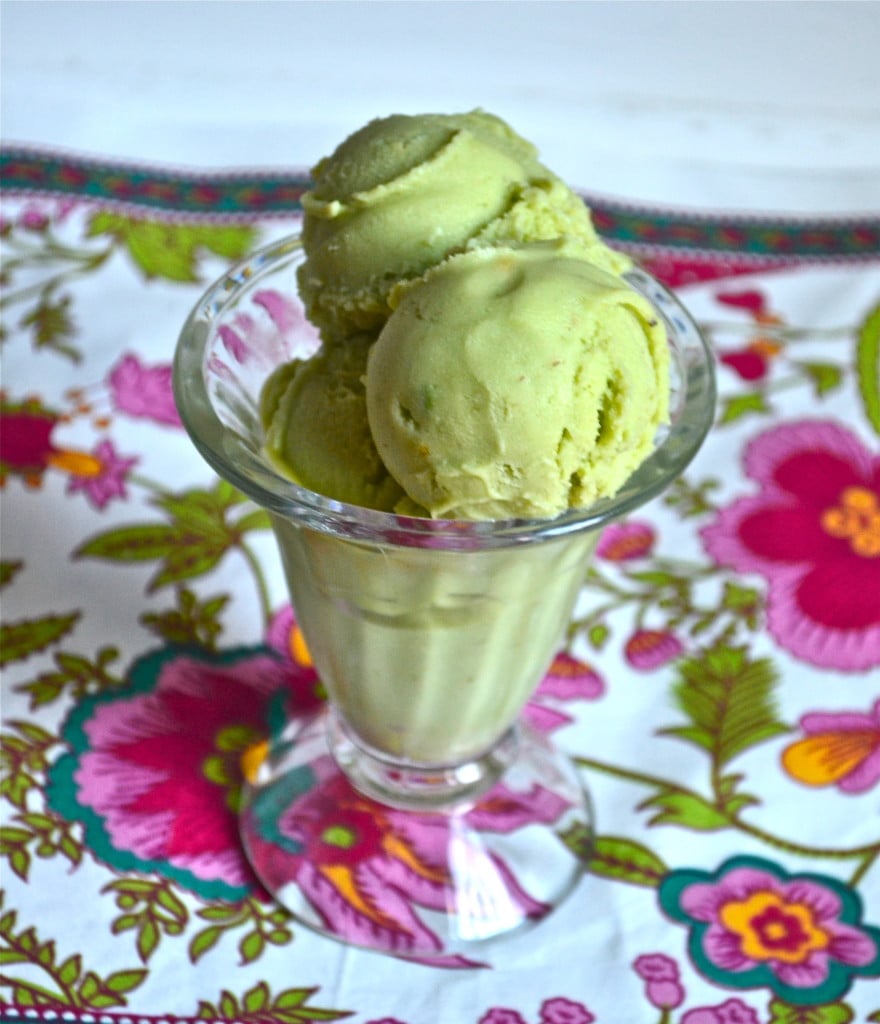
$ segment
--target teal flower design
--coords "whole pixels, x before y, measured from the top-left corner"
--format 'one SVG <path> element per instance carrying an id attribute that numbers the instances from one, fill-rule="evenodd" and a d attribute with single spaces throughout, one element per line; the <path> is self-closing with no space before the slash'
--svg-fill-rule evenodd
<path id="1" fill-rule="evenodd" d="M 659 889 L 659 902 L 666 915 L 690 928 L 689 953 L 697 969 L 713 982 L 736 989 L 767 987 L 792 1005 L 816 1005 L 834 1002 L 847 992 L 855 977 L 880 977 L 880 929 L 861 923 L 862 907 L 858 894 L 839 880 L 816 874 L 790 874 L 771 861 L 742 855 L 726 861 L 713 873 L 688 869 L 668 873 Z"/>

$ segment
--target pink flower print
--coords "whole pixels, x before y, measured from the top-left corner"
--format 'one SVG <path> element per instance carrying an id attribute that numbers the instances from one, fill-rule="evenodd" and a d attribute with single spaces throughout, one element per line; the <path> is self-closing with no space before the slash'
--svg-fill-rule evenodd
<path id="1" fill-rule="evenodd" d="M 645 991 L 649 1002 L 657 1008 L 665 1010 L 672 1009 L 684 1002 L 685 992 L 679 981 L 679 970 L 676 962 L 662 953 L 641 955 L 633 964 L 634 971 L 646 982 Z"/>
<path id="2" fill-rule="evenodd" d="M 127 497 L 126 482 L 130 470 L 139 461 L 136 457 L 130 458 L 119 457 L 109 439 L 99 443 L 92 453 L 91 460 L 84 462 L 79 471 L 70 477 L 67 487 L 67 493 L 83 492 L 93 506 L 102 511 L 111 500 Z"/>
<path id="3" fill-rule="evenodd" d="M 515 1010 L 500 1007 L 496 1007 L 487 1011 L 479 1020 L 478 1024 L 527 1024 L 523 1017 Z"/>
<path id="4" fill-rule="evenodd" d="M 836 784 L 843 793 L 852 794 L 864 793 L 880 782 L 880 699 L 868 713 L 853 711 L 810 713 L 801 718 L 800 725 L 805 737 L 787 746 L 782 755 L 783 766 L 789 775 L 806 785 L 821 786 Z"/>
<path id="5" fill-rule="evenodd" d="M 115 364 L 107 378 L 115 408 L 128 415 L 171 426 L 180 426 L 181 422 L 174 401 L 172 390 L 172 367 L 166 364 L 145 366 L 136 355 L 126 354 Z"/>
<path id="6" fill-rule="evenodd" d="M 761 488 L 752 496 L 738 498 L 701 532 L 705 546 L 715 561 L 744 573 L 761 573 L 768 582 L 767 625 L 775 640 L 795 656 L 820 667 L 856 672 L 880 665 L 880 501 L 880 456 L 870 453 L 851 431 L 832 422 L 807 420 L 776 427 L 758 436 L 746 449 L 745 472 Z"/>
<path id="7" fill-rule="evenodd" d="M 738 291 L 727 291 L 716 294 L 717 300 L 725 305 L 746 311 L 756 320 L 767 314 L 767 302 L 765 294 L 756 289 L 745 289 Z"/>
<path id="8" fill-rule="evenodd" d="M 254 293 L 253 301 L 267 312 L 271 320 L 282 334 L 289 334 L 295 331 L 302 330 L 311 331 L 301 305 L 293 301 L 283 293 L 272 289 L 263 289 Z"/>
<path id="9" fill-rule="evenodd" d="M 291 709 L 292 714 L 303 714 L 314 710 L 326 697 L 326 693 L 315 668 L 303 635 L 290 604 L 285 604 L 272 618 L 266 637 L 267 644 L 281 655 L 290 675 Z"/>
<path id="10" fill-rule="evenodd" d="M 538 731 L 547 734 L 573 721 L 571 716 L 555 707 L 552 702 L 557 701 L 592 700 L 600 698 L 605 690 L 604 681 L 592 666 L 563 651 L 558 654 L 524 710 L 524 718 Z"/>
<path id="11" fill-rule="evenodd" d="M 40 233 L 46 230 L 50 222 L 50 218 L 42 207 L 30 204 L 23 208 L 18 217 L 18 225 L 26 230 Z"/>
<path id="12" fill-rule="evenodd" d="M 661 906 L 670 917 L 690 926 L 689 952 L 696 967 L 713 982 L 736 988 L 770 987 L 782 999 L 797 1006 L 833 1002 L 846 992 L 855 976 L 880 977 L 880 929 L 861 924 L 861 904 L 857 894 L 838 880 L 816 875 L 790 875 L 769 861 L 742 855 L 728 860 L 713 874 L 695 870 L 672 871 L 662 880 L 659 892 Z"/>
<path id="13" fill-rule="evenodd" d="M 545 698 L 554 698 L 567 701 L 574 700 L 593 700 L 599 698 L 604 692 L 605 686 L 602 679 L 591 665 L 576 658 L 566 652 L 560 652 L 555 658 L 539 687 L 536 695 Z"/>
<path id="14" fill-rule="evenodd" d="M 127 688 L 82 700 L 65 724 L 65 737 L 72 751 L 53 765 L 49 800 L 64 817 L 85 822 L 88 844 L 100 858 L 119 870 L 159 871 L 206 898 L 240 899 L 255 889 L 254 877 L 241 849 L 237 823 L 242 754 L 269 732 L 264 721 L 273 698 L 287 688 L 286 670 L 278 658 L 264 647 L 221 652 L 186 652 L 167 647 L 142 658 L 131 669 Z"/>
<path id="15" fill-rule="evenodd" d="M 771 337 L 759 334 L 750 340 L 746 346 L 741 349 L 722 351 L 719 356 L 721 362 L 735 371 L 743 380 L 750 381 L 760 380 L 767 375 L 773 358 L 781 351 L 781 345 Z M 721 293 L 717 297 L 723 304 L 746 311 L 756 325 L 773 325 L 781 322 L 781 318 L 769 311 L 766 298 L 761 291 L 751 290 Z"/>
<path id="16" fill-rule="evenodd" d="M 74 199 L 68 198 L 58 201 L 54 200 L 46 201 L 35 200 L 26 204 L 18 214 L 16 220 L 17 226 L 27 231 L 42 233 L 53 223 L 58 224 L 62 223 L 78 202 Z"/>
<path id="17" fill-rule="evenodd" d="M 540 1024 L 592 1024 L 595 1020 L 594 1015 L 581 1003 L 562 997 L 554 997 L 543 1002 L 540 1009 Z"/>
<path id="18" fill-rule="evenodd" d="M 644 989 L 648 1000 L 654 1007 L 664 1010 L 672 1009 L 681 1005 L 685 997 L 685 991 L 679 982 L 673 981 L 648 981 Z"/>
<path id="19" fill-rule="evenodd" d="M 748 1006 L 740 1000 L 733 998 L 715 1006 L 695 1008 L 686 1012 L 681 1019 L 681 1024 L 760 1024 L 759 1018 L 755 1010 Z"/>
<path id="20" fill-rule="evenodd" d="M 627 640 L 624 647 L 624 655 L 627 662 L 634 668 L 641 671 L 650 671 L 668 663 L 681 655 L 684 649 L 680 640 L 670 630 L 638 629 Z"/>
<path id="21" fill-rule="evenodd" d="M 528 895 L 505 862 L 469 839 L 460 819 L 440 814 L 402 812 L 370 800 L 355 789 L 327 754 L 300 769 L 297 798 L 280 802 L 271 782 L 255 792 L 249 804 L 251 853 L 259 863 L 277 863 L 277 884 L 295 884 L 328 930 L 354 943 L 376 945 L 401 955 L 428 955 L 435 964 L 446 966 L 474 966 L 472 962 L 442 956 L 442 942 L 422 918 L 419 910 L 445 910 L 453 900 L 454 884 L 446 854 L 453 844 L 457 864 L 471 863 L 470 869 L 495 876 L 499 884 L 493 895 L 493 913 L 521 921 L 542 917 L 548 907 Z M 498 783 L 465 814 L 466 824 L 478 831 L 507 834 L 534 823 L 554 823 L 568 806 L 562 798 L 538 786 L 522 794 Z M 279 862 L 275 853 L 283 849 L 286 858 Z"/>
<path id="22" fill-rule="evenodd" d="M 231 322 L 220 325 L 218 330 L 225 349 L 235 361 L 241 364 L 250 363 L 270 369 L 296 356 L 303 357 L 310 355 L 319 346 L 316 329 L 306 320 L 300 305 L 291 298 L 278 291 L 265 289 L 254 293 L 251 300 L 258 309 L 255 313 L 244 310 L 238 312 Z"/>
<path id="23" fill-rule="evenodd" d="M 77 450 L 60 448 L 54 443 L 52 435 L 57 425 L 67 418 L 44 406 L 38 398 L 30 397 L 21 402 L 8 402 L 4 395 L 0 404 L 0 487 L 5 484 L 9 475 L 19 476 L 27 487 L 36 489 L 42 485 L 44 473 L 49 469 L 61 471 L 82 482 L 74 489 L 85 489 L 85 483 L 99 478 L 105 470 L 104 464 L 97 455 Z"/>
<path id="24" fill-rule="evenodd" d="M 610 561 L 621 562 L 643 558 L 650 554 L 656 541 L 656 535 L 652 525 L 635 519 L 620 523 L 612 523 L 603 530 L 596 548 L 596 556 Z"/>
<path id="25" fill-rule="evenodd" d="M 771 359 L 782 349 L 780 345 L 765 338 L 755 338 L 742 349 L 722 351 L 719 356 L 720 362 L 729 367 L 743 380 L 751 382 L 763 379 L 769 371 Z"/>
<path id="26" fill-rule="evenodd" d="M 643 954 L 634 961 L 633 967 L 637 975 L 645 981 L 677 981 L 679 977 L 679 970 L 677 962 L 664 954 L 656 953 L 654 954 Z"/>

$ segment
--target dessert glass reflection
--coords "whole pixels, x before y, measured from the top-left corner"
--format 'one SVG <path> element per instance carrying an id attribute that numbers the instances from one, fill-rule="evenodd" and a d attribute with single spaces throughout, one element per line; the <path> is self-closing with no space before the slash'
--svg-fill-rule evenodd
<path id="1" fill-rule="evenodd" d="M 299 626 L 328 696 L 325 708 L 304 715 L 289 707 L 267 724 L 271 738 L 245 755 L 241 830 L 244 847 L 260 880 L 300 921 L 344 941 L 430 962 L 472 963 L 474 943 L 537 922 L 572 891 L 589 861 L 593 823 L 589 799 L 572 764 L 547 738 L 523 723 L 522 711 L 554 658 L 601 529 L 661 493 L 695 455 L 713 419 L 714 381 L 711 358 L 694 322 L 668 290 L 639 269 L 626 273 L 628 282 L 651 302 L 665 322 L 671 353 L 670 424 L 659 431 L 654 450 L 614 497 L 549 519 L 471 522 L 408 517 L 349 505 L 306 490 L 277 472 L 264 452 L 258 400 L 265 380 L 278 363 L 314 350 L 318 337 L 302 315 L 271 315 L 279 296 L 296 304 L 296 269 L 303 257 L 294 237 L 273 243 L 236 267 L 209 288 L 184 325 L 175 356 L 174 388 L 181 417 L 196 447 L 215 470 L 270 514 Z"/>

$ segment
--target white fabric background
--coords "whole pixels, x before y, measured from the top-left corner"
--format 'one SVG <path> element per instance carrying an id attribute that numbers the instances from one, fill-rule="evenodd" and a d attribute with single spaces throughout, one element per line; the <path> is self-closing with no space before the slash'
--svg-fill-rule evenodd
<path id="1" fill-rule="evenodd" d="M 361 122 L 383 113 L 487 107 L 505 117 L 539 145 L 547 162 L 571 184 L 589 190 L 660 203 L 801 212 L 860 212 L 880 205 L 880 2 L 486 2 L 312 2 L 308 0 L 156 0 L 59 0 L 2 0 L 2 135 L 5 141 L 31 141 L 116 156 L 195 165 L 309 165 Z"/>

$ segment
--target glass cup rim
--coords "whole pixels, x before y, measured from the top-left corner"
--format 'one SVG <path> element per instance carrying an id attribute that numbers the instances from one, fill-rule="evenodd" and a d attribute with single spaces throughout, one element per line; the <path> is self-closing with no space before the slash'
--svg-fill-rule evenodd
<path id="1" fill-rule="evenodd" d="M 173 357 L 173 394 L 183 425 L 200 454 L 219 475 L 266 510 L 331 535 L 399 546 L 469 550 L 538 542 L 599 527 L 626 515 L 656 496 L 681 474 L 700 447 L 713 422 L 716 399 L 714 361 L 707 341 L 686 308 L 670 290 L 637 266 L 623 274 L 625 281 L 650 301 L 665 322 L 671 350 L 671 422 L 659 430 L 654 450 L 614 496 L 543 519 L 518 518 L 480 521 L 419 518 L 374 510 L 338 501 L 304 488 L 275 470 L 267 459 L 259 460 L 231 434 L 231 428 L 222 422 L 206 382 L 207 359 L 216 329 L 225 311 L 267 276 L 303 259 L 301 239 L 296 233 L 271 242 L 239 262 L 211 284 L 195 304 L 181 330 Z"/>

